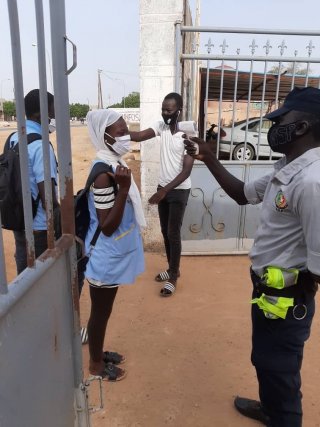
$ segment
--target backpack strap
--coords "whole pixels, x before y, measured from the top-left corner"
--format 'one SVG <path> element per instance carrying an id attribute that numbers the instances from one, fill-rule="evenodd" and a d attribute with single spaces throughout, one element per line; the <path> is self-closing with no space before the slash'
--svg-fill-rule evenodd
<path id="1" fill-rule="evenodd" d="M 94 182 L 97 177 L 101 174 L 110 172 L 113 173 L 113 169 L 112 166 L 101 161 L 96 163 L 95 164 L 91 170 L 86 183 L 84 190 L 84 192 L 88 192 L 91 186 Z M 100 226 L 98 225 L 96 230 L 90 243 L 90 247 L 94 247 L 101 232 Z M 113 180 L 113 185 L 116 192 L 117 186 L 116 188 L 116 184 Z"/>
<path id="2" fill-rule="evenodd" d="M 27 135 L 27 141 L 28 145 L 33 142 L 37 140 L 42 140 L 42 135 L 35 133 L 31 133 Z M 56 166 L 58 167 L 58 164 L 56 156 L 54 150 L 54 148 L 51 142 L 49 141 L 50 144 L 53 151 L 53 152 L 55 159 Z"/>
<path id="3" fill-rule="evenodd" d="M 95 180 L 100 174 L 105 173 L 109 173 L 109 172 L 113 173 L 113 169 L 112 166 L 101 161 L 96 163 L 95 164 L 91 170 L 86 182 L 85 189 L 85 191 L 88 191 Z M 112 184 L 115 186 L 115 183 Z"/>
<path id="4" fill-rule="evenodd" d="M 33 142 L 37 140 L 42 140 L 42 135 L 35 133 L 30 133 L 28 134 L 27 135 L 27 143 L 28 145 Z"/>
<path id="5" fill-rule="evenodd" d="M 8 136 L 4 145 L 4 147 L 3 152 L 5 153 L 10 148 L 9 146 L 11 137 L 17 132 L 14 132 L 12 133 Z"/>
<path id="6" fill-rule="evenodd" d="M 91 241 L 90 242 L 90 246 L 92 249 L 95 245 L 101 232 L 100 226 L 97 226 L 97 228 Z"/>

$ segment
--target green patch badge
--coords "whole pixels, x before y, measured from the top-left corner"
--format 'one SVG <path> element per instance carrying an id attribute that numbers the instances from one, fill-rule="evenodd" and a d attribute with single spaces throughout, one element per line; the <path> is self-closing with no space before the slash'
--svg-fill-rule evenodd
<path id="1" fill-rule="evenodd" d="M 288 206 L 288 204 L 283 192 L 281 188 L 276 195 L 275 200 L 276 209 L 279 211 L 281 211 L 285 210 Z"/>

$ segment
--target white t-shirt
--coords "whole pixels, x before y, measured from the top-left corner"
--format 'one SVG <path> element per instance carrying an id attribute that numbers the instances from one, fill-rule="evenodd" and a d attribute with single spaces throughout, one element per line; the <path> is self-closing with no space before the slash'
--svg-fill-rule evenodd
<path id="1" fill-rule="evenodd" d="M 159 185 L 163 187 L 170 183 L 182 171 L 185 152 L 185 148 L 182 136 L 184 132 L 178 132 L 172 135 L 169 125 L 167 125 L 162 121 L 158 121 L 152 127 L 156 136 L 160 136 L 160 164 Z M 188 178 L 174 189 L 191 189 L 191 180 L 189 176 Z"/>

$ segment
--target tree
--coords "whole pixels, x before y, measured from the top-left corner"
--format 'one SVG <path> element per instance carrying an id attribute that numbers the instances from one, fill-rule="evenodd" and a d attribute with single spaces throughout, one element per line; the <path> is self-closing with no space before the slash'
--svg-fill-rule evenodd
<path id="1" fill-rule="evenodd" d="M 129 95 L 122 99 L 121 103 L 117 103 L 109 106 L 111 108 L 123 108 L 125 104 L 126 109 L 127 108 L 139 108 L 140 106 L 140 93 L 138 92 L 131 92 Z M 125 103 L 124 101 L 125 98 Z"/>
<path id="2" fill-rule="evenodd" d="M 294 70 L 296 75 L 306 75 L 308 70 L 307 71 L 307 67 L 303 68 L 301 63 L 296 63 L 295 66 L 295 71 L 294 69 L 294 63 L 289 62 L 285 65 L 282 64 L 280 70 L 280 74 L 286 71 L 286 74 L 288 74 L 292 75 Z M 269 69 L 268 73 L 277 74 L 279 73 L 279 66 L 274 66 Z M 308 73 L 309 75 L 313 72 L 312 71 L 310 67 Z"/>
<path id="3" fill-rule="evenodd" d="M 74 117 L 81 118 L 86 116 L 89 110 L 89 106 L 86 104 L 74 103 L 76 104 L 70 104 L 70 117 Z"/>
<path id="4" fill-rule="evenodd" d="M 15 118 L 16 114 L 16 107 L 14 102 L 12 101 L 4 101 L 3 104 L 3 110 L 4 116 L 12 118 L 10 117 L 14 116 Z"/>

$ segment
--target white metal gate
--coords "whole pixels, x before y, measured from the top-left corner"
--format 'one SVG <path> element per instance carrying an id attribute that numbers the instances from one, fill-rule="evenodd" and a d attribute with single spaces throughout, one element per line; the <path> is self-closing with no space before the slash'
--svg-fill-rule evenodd
<path id="1" fill-rule="evenodd" d="M 46 49 L 42 0 L 35 0 L 36 23 L 32 22 L 24 25 L 36 25 L 38 54 L 45 179 L 48 233 L 48 249 L 39 259 L 35 260 L 32 221 L 31 197 L 29 185 L 27 143 L 25 129 L 24 97 L 17 0 L 8 0 L 15 93 L 23 189 L 28 261 L 28 268 L 7 286 L 3 241 L 0 224 L 0 368 L 1 375 L 0 394 L 0 427 L 43 426 L 54 427 L 89 426 L 86 385 L 82 382 L 82 363 L 79 327 L 79 303 L 76 274 L 74 234 L 72 165 L 70 139 L 68 87 L 68 75 L 76 65 L 76 49 L 73 44 L 73 64 L 68 70 L 66 52 L 68 40 L 66 36 L 64 0 L 50 0 L 51 39 L 59 171 L 59 187 L 62 228 L 62 237 L 54 243 L 51 185 L 49 166 L 49 146 L 47 94 L 45 59 Z"/>
<path id="2" fill-rule="evenodd" d="M 271 123 L 264 118 L 265 113 L 277 109 L 293 86 L 303 87 L 307 86 L 320 87 L 320 31 L 311 31 L 279 30 L 183 26 L 177 22 L 176 27 L 176 72 L 175 91 L 182 93 L 188 101 L 186 115 L 187 119 L 197 119 L 201 136 L 206 138 L 206 132 L 214 122 L 216 138 L 216 155 L 230 172 L 244 181 L 253 180 L 269 172 L 277 156 L 269 149 L 266 136 Z M 182 228 L 183 254 L 247 253 L 252 243 L 259 217 L 259 207 L 251 206 L 238 206 L 224 192 L 203 164 L 196 162 L 191 175 L 192 188 Z M 190 46 L 188 52 L 182 40 L 186 33 L 202 34 L 211 33 L 206 44 L 197 43 L 198 37 L 194 37 L 194 43 Z M 193 61 L 191 80 L 184 72 L 182 65 L 187 61 Z M 196 75 L 200 75 L 199 87 L 195 86 Z M 198 105 L 194 105 L 195 100 L 201 99 Z M 198 117 L 193 116 L 194 111 L 198 111 Z"/>

